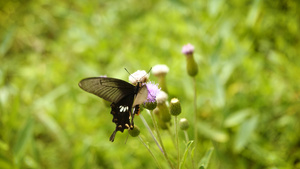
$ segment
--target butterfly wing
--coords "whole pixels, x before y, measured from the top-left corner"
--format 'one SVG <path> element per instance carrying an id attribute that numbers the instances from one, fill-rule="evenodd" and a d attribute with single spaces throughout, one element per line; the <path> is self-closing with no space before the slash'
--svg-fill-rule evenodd
<path id="1" fill-rule="evenodd" d="M 135 86 L 125 81 L 119 79 L 104 77 L 90 77 L 92 78 L 87 78 L 80 81 L 78 85 L 82 89 L 99 97 L 111 102 L 117 103 L 118 102 L 123 98 L 129 95 L 134 95 L 134 92 Z"/>
<path id="2" fill-rule="evenodd" d="M 129 95 L 125 97 L 118 102 L 116 103 L 112 103 L 111 106 L 111 113 L 113 116 L 113 118 L 112 123 L 113 121 L 116 125 L 115 131 L 113 133 L 110 138 L 110 142 L 111 140 L 113 142 L 117 131 L 123 132 L 125 128 L 126 129 L 133 129 L 134 126 L 133 121 L 132 107 L 134 96 L 135 95 Z M 129 120 L 132 119 L 131 121 Z"/>
<path id="3" fill-rule="evenodd" d="M 140 87 L 138 92 L 137 93 L 135 99 L 134 97 L 134 101 L 133 106 L 142 104 L 143 103 L 147 100 L 148 94 L 148 90 L 145 84 L 144 86 Z"/>

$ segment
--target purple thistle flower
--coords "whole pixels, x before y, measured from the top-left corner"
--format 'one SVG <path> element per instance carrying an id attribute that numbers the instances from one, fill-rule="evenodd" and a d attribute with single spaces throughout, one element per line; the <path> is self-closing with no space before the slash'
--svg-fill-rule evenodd
<path id="1" fill-rule="evenodd" d="M 194 46 L 189 43 L 188 44 L 183 46 L 182 49 L 182 51 L 181 52 L 186 55 L 193 54 L 194 50 Z"/>
<path id="2" fill-rule="evenodd" d="M 161 89 L 159 89 L 157 84 L 149 82 L 145 84 L 147 85 L 146 86 L 148 91 L 147 101 L 145 102 L 156 102 L 156 97 L 158 93 L 159 93 Z"/>

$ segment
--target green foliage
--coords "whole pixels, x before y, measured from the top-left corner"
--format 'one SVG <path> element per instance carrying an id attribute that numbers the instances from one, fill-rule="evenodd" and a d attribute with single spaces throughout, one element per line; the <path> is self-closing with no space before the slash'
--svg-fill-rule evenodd
<path id="1" fill-rule="evenodd" d="M 114 143 L 109 142 L 109 137 L 115 126 L 111 121 L 110 109 L 101 99 L 81 91 L 77 84 L 84 77 L 105 75 L 126 80 L 128 76 L 124 66 L 132 73 L 139 69 L 148 70 L 156 64 L 166 64 L 170 69 L 166 79 L 169 98 L 177 97 L 181 102 L 182 111 L 179 118 L 186 117 L 191 125 L 187 131 L 191 141 L 194 139 L 193 91 L 193 82 L 186 72 L 186 58 L 180 51 L 184 44 L 191 43 L 195 48 L 194 58 L 199 67 L 196 78 L 197 94 L 197 119 L 198 143 L 186 144 L 183 132 L 179 131 L 179 145 L 183 169 L 191 163 L 189 155 L 194 154 L 197 165 L 203 158 L 200 168 L 237 168 L 241 169 L 258 168 L 300 168 L 300 113 L 299 97 L 300 85 L 299 33 L 300 29 L 300 2 L 291 0 L 279 1 L 266 0 L 242 1 L 207 0 L 197 1 L 138 1 L 134 0 L 116 1 L 57 1 L 41 0 L 33 1 L 15 0 L 0 2 L 0 168 L 152 168 L 156 166 L 152 156 L 137 137 L 129 137 L 126 143 L 127 131 L 123 134 L 118 132 Z M 140 127 L 141 134 L 163 169 L 169 165 L 156 147 L 140 118 L 136 117 L 134 123 Z M 165 130 L 160 133 L 172 164 L 177 160 L 172 139 L 172 131 Z M 143 111 L 146 121 L 151 118 Z M 155 82 L 155 77 L 150 78 Z"/>

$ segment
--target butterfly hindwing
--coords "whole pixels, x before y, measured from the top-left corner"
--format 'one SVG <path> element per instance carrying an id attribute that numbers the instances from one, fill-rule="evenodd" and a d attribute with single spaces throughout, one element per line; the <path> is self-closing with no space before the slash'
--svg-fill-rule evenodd
<path id="1" fill-rule="evenodd" d="M 117 103 L 112 103 L 111 106 L 111 113 L 113 116 L 113 118 L 112 123 L 113 121 L 116 125 L 115 131 L 113 133 L 110 138 L 110 141 L 114 141 L 114 137 L 117 131 L 119 131 L 123 132 L 125 128 L 126 129 L 133 129 L 134 125 L 133 123 L 132 111 L 132 107 L 134 96 L 135 95 L 128 95 L 122 99 Z M 130 120 L 131 118 L 132 120 Z"/>

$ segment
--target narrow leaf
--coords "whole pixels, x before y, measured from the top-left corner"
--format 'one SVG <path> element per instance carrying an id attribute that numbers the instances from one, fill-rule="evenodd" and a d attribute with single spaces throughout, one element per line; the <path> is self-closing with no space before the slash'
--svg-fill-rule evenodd
<path id="1" fill-rule="evenodd" d="M 228 141 L 229 137 L 228 134 L 222 131 L 217 129 L 213 129 L 210 124 L 206 123 L 202 121 L 197 124 L 197 125 L 199 133 L 200 133 L 205 136 L 215 141 L 220 142 L 224 142 Z"/>
<path id="2" fill-rule="evenodd" d="M 189 141 L 187 144 L 186 148 L 183 155 L 182 159 L 181 159 L 179 168 L 181 169 L 183 166 L 186 160 L 187 155 L 191 146 L 193 143 L 193 141 Z"/>
<path id="3" fill-rule="evenodd" d="M 212 154 L 214 149 L 212 146 L 206 153 L 205 155 L 201 160 L 198 166 L 200 167 L 198 168 L 204 168 L 202 169 L 207 168 L 208 165 Z"/>
<path id="4" fill-rule="evenodd" d="M 41 112 L 36 113 L 36 114 L 38 118 L 44 126 L 48 128 L 49 130 L 53 135 L 53 136 L 59 140 L 62 146 L 64 146 L 68 145 L 67 143 L 67 139 L 62 129 L 56 121 L 50 116 L 47 113 Z"/>
<path id="5" fill-rule="evenodd" d="M 224 123 L 225 127 L 232 127 L 237 125 L 243 122 L 252 112 L 252 110 L 250 109 L 243 109 L 241 110 L 240 110 L 232 114 L 228 117 L 226 119 Z"/>
<path id="6" fill-rule="evenodd" d="M 18 132 L 17 136 L 16 141 L 13 147 L 13 153 L 15 157 L 16 162 L 18 162 L 23 156 L 25 152 L 26 148 L 29 144 L 32 137 L 32 133 L 34 121 L 33 118 L 30 117 L 27 121 L 24 127 L 18 131 Z"/>
<path id="7" fill-rule="evenodd" d="M 254 116 L 248 120 L 241 124 L 240 128 L 236 136 L 235 141 L 234 150 L 235 152 L 239 152 L 246 146 L 249 141 L 252 134 L 253 133 L 258 121 L 258 115 Z"/>

